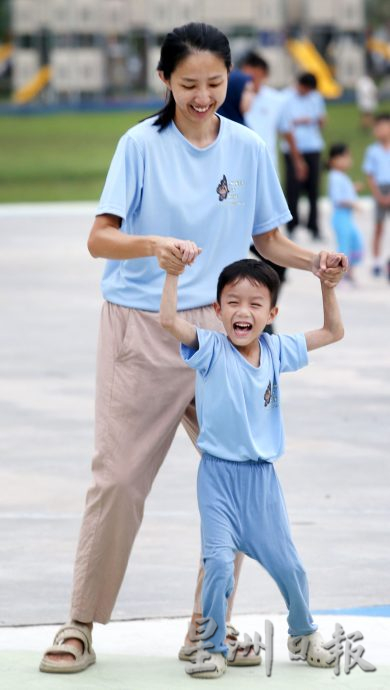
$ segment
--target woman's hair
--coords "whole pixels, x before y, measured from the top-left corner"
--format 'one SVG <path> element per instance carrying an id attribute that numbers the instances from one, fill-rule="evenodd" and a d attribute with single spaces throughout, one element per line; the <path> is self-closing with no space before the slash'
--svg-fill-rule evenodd
<path id="1" fill-rule="evenodd" d="M 331 145 L 329 151 L 327 160 L 325 164 L 325 169 L 329 170 L 334 159 L 345 154 L 349 152 L 349 148 L 347 144 L 343 143 L 336 143 Z"/>
<path id="2" fill-rule="evenodd" d="M 228 39 L 222 32 L 213 26 L 203 23 L 190 23 L 175 29 L 167 34 L 161 47 L 160 59 L 156 69 L 161 71 L 166 79 L 169 79 L 179 64 L 192 53 L 202 51 L 209 51 L 222 59 L 228 72 L 231 68 L 231 54 Z M 167 103 L 157 114 L 157 118 L 154 124 L 161 131 L 168 126 L 175 116 L 175 100 L 170 90 Z"/>
<path id="3" fill-rule="evenodd" d="M 217 301 L 220 305 L 222 292 L 226 285 L 231 284 L 236 284 L 241 280 L 246 279 L 253 284 L 264 285 L 268 290 L 270 294 L 271 304 L 272 309 L 276 304 L 280 283 L 279 277 L 275 270 L 263 261 L 252 259 L 243 259 L 230 264 L 223 269 L 219 277 L 217 285 Z"/>

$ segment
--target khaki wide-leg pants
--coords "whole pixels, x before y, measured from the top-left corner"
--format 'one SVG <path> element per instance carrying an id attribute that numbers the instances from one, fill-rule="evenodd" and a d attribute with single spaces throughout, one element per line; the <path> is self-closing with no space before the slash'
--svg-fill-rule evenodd
<path id="1" fill-rule="evenodd" d="M 130 553 L 143 517 L 145 499 L 149 493 L 156 475 L 171 445 L 180 421 L 194 443 L 198 433 L 194 396 L 195 374 L 180 358 L 178 341 L 160 326 L 158 313 L 136 310 L 105 302 L 102 309 L 97 358 L 95 452 L 92 465 L 93 483 L 88 492 L 75 563 L 74 584 L 71 613 L 72 620 L 105 623 L 109 621 L 126 569 Z M 181 312 L 182 317 L 202 328 L 223 331 L 222 323 L 217 319 L 212 305 Z M 195 612 L 201 612 L 201 591 L 204 570 L 200 567 L 195 597 Z M 236 559 L 236 584 L 242 560 L 241 553 Z M 229 621 L 233 593 L 227 616 Z"/>

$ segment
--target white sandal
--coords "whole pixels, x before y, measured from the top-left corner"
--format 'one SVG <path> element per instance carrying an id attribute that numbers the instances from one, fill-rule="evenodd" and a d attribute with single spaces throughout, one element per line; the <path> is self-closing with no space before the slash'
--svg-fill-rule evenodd
<path id="1" fill-rule="evenodd" d="M 324 648 L 324 639 L 319 631 L 316 631 L 308 635 L 296 636 L 289 636 L 287 644 L 291 659 L 296 660 L 300 657 L 301 659 L 305 661 L 311 666 L 315 667 L 328 668 L 334 666 L 335 662 L 335 658 L 331 651 Z"/>
<path id="2" fill-rule="evenodd" d="M 239 642 L 239 646 L 233 659 L 231 660 L 227 659 L 227 666 L 256 666 L 261 664 L 261 658 L 260 654 L 256 655 L 251 654 L 252 648 L 246 647 L 244 642 L 238 641 L 239 631 L 231 624 L 229 622 L 226 626 L 226 633 L 227 641 Z M 193 661 L 194 657 L 193 654 L 188 654 L 188 646 L 184 645 L 180 649 L 178 655 L 179 660 L 184 661 Z M 194 651 L 196 648 L 194 645 Z"/>
<path id="3" fill-rule="evenodd" d="M 207 658 L 198 665 L 194 654 L 191 658 L 192 663 L 187 665 L 185 668 L 186 673 L 193 678 L 202 679 L 212 679 L 221 677 L 226 671 L 226 657 L 221 653 L 210 653 Z"/>
<path id="4" fill-rule="evenodd" d="M 53 645 L 46 650 L 43 656 L 39 669 L 41 672 L 54 673 L 76 673 L 84 670 L 96 662 L 96 656 L 92 646 L 92 642 L 91 629 L 86 625 L 72 622 L 62 626 L 58 631 L 53 640 Z M 70 639 L 79 639 L 84 645 L 83 652 L 72 645 L 65 643 Z M 48 654 L 61 655 L 65 653 L 72 656 L 65 659 L 60 659 L 56 660 L 45 658 Z"/>

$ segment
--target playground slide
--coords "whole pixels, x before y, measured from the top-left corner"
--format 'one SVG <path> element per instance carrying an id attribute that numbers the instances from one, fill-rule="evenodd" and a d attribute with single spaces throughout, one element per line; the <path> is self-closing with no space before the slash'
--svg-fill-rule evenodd
<path id="1" fill-rule="evenodd" d="M 314 74 L 317 78 L 318 82 L 318 89 L 325 98 L 338 98 L 342 92 L 342 88 L 335 80 L 328 65 L 317 50 L 312 42 L 307 39 L 291 39 L 287 41 L 287 46 L 290 53 L 303 69 Z"/>
<path id="2" fill-rule="evenodd" d="M 8 66 L 5 64 L 9 61 L 13 51 L 13 47 L 12 44 L 8 43 L 6 44 L 1 44 L 0 47 L 0 74 L 2 71 L 3 66 L 5 68 L 4 69 Z"/>
<path id="3" fill-rule="evenodd" d="M 26 104 L 35 98 L 45 87 L 50 81 L 52 74 L 52 69 L 48 64 L 39 69 L 37 73 L 22 87 L 13 94 L 13 102 L 19 104 Z"/>
<path id="4" fill-rule="evenodd" d="M 367 49 L 371 52 L 381 55 L 385 60 L 390 62 L 390 44 L 382 40 L 374 38 L 370 38 L 367 42 Z"/>

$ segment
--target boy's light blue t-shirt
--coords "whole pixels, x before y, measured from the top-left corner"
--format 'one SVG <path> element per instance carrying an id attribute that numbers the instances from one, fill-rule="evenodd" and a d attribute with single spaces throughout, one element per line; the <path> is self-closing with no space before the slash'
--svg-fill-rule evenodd
<path id="1" fill-rule="evenodd" d="M 260 367 L 254 367 L 245 359 L 224 334 L 197 328 L 199 350 L 194 350 L 181 343 L 180 352 L 185 362 L 196 371 L 196 408 L 200 431 L 197 442 L 199 450 L 226 460 L 239 461 L 255 460 L 275 461 L 284 451 L 284 434 L 280 403 L 279 379 L 280 373 L 299 369 L 309 363 L 304 333 L 293 335 L 274 335 L 262 334 L 259 339 L 261 350 Z"/>
<path id="2" fill-rule="evenodd" d="M 365 173 L 372 176 L 377 184 L 382 185 L 386 185 L 390 184 L 390 148 L 386 148 L 378 142 L 376 142 L 369 146 L 366 150 L 362 168 Z"/>
<path id="3" fill-rule="evenodd" d="M 280 125 L 280 131 L 283 133 L 292 132 L 295 138 L 297 148 L 300 153 L 310 153 L 319 152 L 324 148 L 324 143 L 321 132 L 321 128 L 318 121 L 325 116 L 326 112 L 324 99 L 318 91 L 313 91 L 303 96 L 294 90 L 293 95 L 285 100 Z M 284 139 L 281 143 L 281 150 L 284 152 L 289 152 L 289 145 Z M 294 124 L 294 121 L 303 118 L 310 118 L 310 123 L 304 124 Z"/>
<path id="4" fill-rule="evenodd" d="M 337 170 L 330 170 L 328 177 L 328 194 L 334 207 L 342 207 L 343 202 L 355 202 L 357 198 L 357 194 L 353 183 L 347 175 L 341 171 Z"/>
<path id="5" fill-rule="evenodd" d="M 132 128 L 120 139 L 110 167 L 96 214 L 113 214 L 122 218 L 121 232 L 142 236 L 156 235 L 194 240 L 203 250 L 192 266 L 180 276 L 178 292 L 178 310 L 207 306 L 215 300 L 215 291 L 219 273 L 229 263 L 247 257 L 251 236 L 269 231 L 288 221 L 291 216 L 277 176 L 263 141 L 246 127 L 221 117 L 217 139 L 205 149 L 193 146 L 172 123 L 161 133 L 153 124 L 154 118 L 146 120 Z M 102 279 L 102 288 L 105 299 L 119 305 L 157 312 L 159 310 L 165 272 L 160 268 L 156 256 L 119 261 L 108 260 Z"/>

